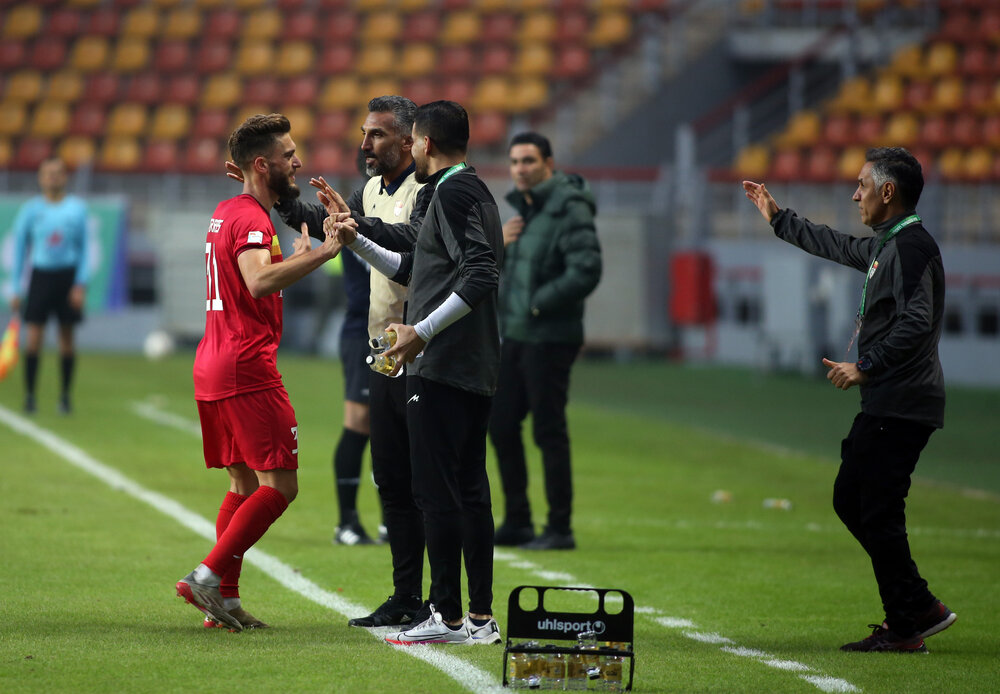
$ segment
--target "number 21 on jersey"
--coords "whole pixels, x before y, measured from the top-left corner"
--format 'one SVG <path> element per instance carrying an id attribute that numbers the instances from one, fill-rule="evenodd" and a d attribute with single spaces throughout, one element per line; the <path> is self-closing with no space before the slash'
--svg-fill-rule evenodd
<path id="1" fill-rule="evenodd" d="M 219 292 L 218 267 L 215 250 L 215 244 L 206 241 L 206 276 L 207 280 L 206 311 L 223 311 L 223 302 Z"/>

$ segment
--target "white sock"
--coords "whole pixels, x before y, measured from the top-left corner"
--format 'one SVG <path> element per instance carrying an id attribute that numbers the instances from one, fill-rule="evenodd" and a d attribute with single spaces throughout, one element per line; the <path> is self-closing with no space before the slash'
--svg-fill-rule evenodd
<path id="1" fill-rule="evenodd" d="M 195 569 L 194 574 L 195 581 L 201 584 L 213 586 L 219 586 L 221 582 L 221 577 L 213 572 L 209 567 L 202 563 Z"/>

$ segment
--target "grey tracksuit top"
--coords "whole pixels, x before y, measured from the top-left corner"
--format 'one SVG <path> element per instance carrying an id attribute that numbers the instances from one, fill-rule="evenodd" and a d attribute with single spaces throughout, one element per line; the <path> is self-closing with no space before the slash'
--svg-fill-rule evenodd
<path id="1" fill-rule="evenodd" d="M 945 286 L 943 265 L 938 245 L 920 222 L 904 227 L 879 250 L 883 239 L 891 228 L 908 215 L 901 215 L 873 227 L 874 237 L 857 238 L 799 217 L 791 209 L 782 209 L 770 220 L 776 236 L 812 254 L 859 270 L 864 275 L 877 259 L 868 281 L 865 313 L 858 341 L 858 358 L 871 360 L 867 384 L 860 386 L 862 411 L 869 415 L 903 418 L 939 428 L 943 426 L 945 395 L 943 374 L 938 353 L 944 307 Z"/>

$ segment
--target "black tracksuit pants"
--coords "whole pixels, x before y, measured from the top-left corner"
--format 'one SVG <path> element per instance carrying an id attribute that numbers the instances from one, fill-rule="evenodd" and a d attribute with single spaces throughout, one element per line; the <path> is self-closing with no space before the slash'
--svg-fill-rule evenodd
<path id="1" fill-rule="evenodd" d="M 369 389 L 371 445 L 373 474 L 383 506 L 383 518 L 388 534 L 393 567 L 394 594 L 400 596 L 423 596 L 422 585 L 425 540 L 423 518 L 413 498 L 410 448 L 405 409 L 406 398 L 406 377 L 392 378 L 371 372 Z"/>
<path id="2" fill-rule="evenodd" d="M 834 487 L 834 507 L 839 517 L 870 556 L 889 628 L 901 636 L 910 636 L 915 630 L 914 619 L 929 609 L 936 599 L 919 573 L 910 553 L 905 524 L 905 501 L 911 482 L 911 476 L 920 454 L 933 431 L 933 427 L 908 420 L 859 413 L 849 433 L 842 443 L 842 462 Z"/>
<path id="3" fill-rule="evenodd" d="M 406 377 L 408 394 L 406 407 L 413 475 L 413 496 L 423 516 L 431 580 L 429 598 L 446 621 L 462 618 L 461 570 L 463 558 L 468 579 L 469 613 L 492 614 L 493 552 L 493 522 L 489 484 L 486 468 L 486 436 L 492 398 L 413 375 Z"/>

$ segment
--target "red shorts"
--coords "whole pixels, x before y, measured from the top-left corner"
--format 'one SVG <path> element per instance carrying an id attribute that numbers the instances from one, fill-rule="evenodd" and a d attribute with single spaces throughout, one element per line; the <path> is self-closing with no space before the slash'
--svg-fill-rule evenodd
<path id="1" fill-rule="evenodd" d="M 295 414 L 285 389 L 281 386 L 239 395 L 215 401 L 197 401 L 202 433 L 205 462 L 207 468 L 221 468 L 238 463 L 244 463 L 253 470 L 297 469 L 298 440 Z"/>

